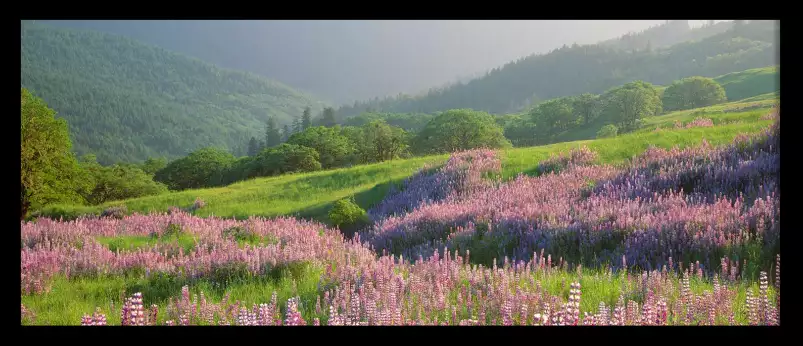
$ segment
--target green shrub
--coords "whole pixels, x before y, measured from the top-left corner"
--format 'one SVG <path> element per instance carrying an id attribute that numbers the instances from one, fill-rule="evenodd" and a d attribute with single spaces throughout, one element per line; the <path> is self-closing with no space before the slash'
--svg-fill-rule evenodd
<path id="1" fill-rule="evenodd" d="M 329 218 L 334 225 L 341 229 L 346 236 L 350 237 L 360 228 L 368 224 L 368 218 L 366 212 L 350 198 L 348 199 L 342 199 L 335 202 L 328 215 Z"/>
<path id="2" fill-rule="evenodd" d="M 597 132 L 597 138 L 604 138 L 613 137 L 617 136 L 618 132 L 618 128 L 614 125 L 613 124 L 609 124 L 604 126 Z"/>

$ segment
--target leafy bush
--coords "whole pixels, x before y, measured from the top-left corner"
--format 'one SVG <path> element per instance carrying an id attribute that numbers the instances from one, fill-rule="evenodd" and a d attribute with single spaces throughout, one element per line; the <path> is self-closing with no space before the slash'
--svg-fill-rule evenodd
<path id="1" fill-rule="evenodd" d="M 308 147 L 314 149 L 319 155 L 317 160 L 323 168 L 337 167 L 346 164 L 351 155 L 354 150 L 352 143 L 348 138 L 340 133 L 339 127 L 326 127 L 320 126 L 308 128 L 301 132 L 293 134 L 287 141 L 287 144 Z"/>
<path id="2" fill-rule="evenodd" d="M 347 237 L 351 237 L 355 231 L 368 223 L 368 218 L 365 210 L 355 203 L 354 200 L 349 198 L 350 199 L 342 199 L 335 202 L 328 215 L 329 218 L 334 225 L 341 229 Z"/>
<path id="3" fill-rule="evenodd" d="M 689 109 L 703 107 L 725 102 L 727 99 L 724 88 L 718 83 L 710 78 L 696 76 L 686 78 L 676 81 L 664 91 L 662 100 L 665 108 L 668 111 Z"/>
<path id="4" fill-rule="evenodd" d="M 219 186 L 223 184 L 225 174 L 236 160 L 231 153 L 222 149 L 214 148 L 204 148 L 191 153 L 187 156 L 171 162 L 164 168 L 155 173 L 154 179 L 165 184 L 172 190 L 178 190 Z"/>
<path id="5" fill-rule="evenodd" d="M 468 109 L 454 109 L 442 113 L 430 121 L 418 135 L 413 144 L 415 153 L 428 154 L 452 152 L 481 148 L 503 148 L 512 146 L 504 136 L 504 129 L 499 126 L 491 115 L 485 112 Z"/>
<path id="6" fill-rule="evenodd" d="M 597 132 L 597 138 L 606 138 L 613 137 L 617 136 L 618 132 L 618 128 L 614 125 L 613 124 L 609 124 L 604 126 Z"/>
<path id="7" fill-rule="evenodd" d="M 308 147 L 285 143 L 278 146 L 264 150 L 253 160 L 246 174 L 249 178 L 256 177 L 277 175 L 287 173 L 305 172 L 319 170 L 322 166 L 318 159 L 320 157 L 317 151 Z"/>
<path id="8" fill-rule="evenodd" d="M 94 155 L 85 155 L 81 160 L 81 166 L 86 174 L 86 180 L 89 184 L 88 188 L 81 193 L 88 203 L 95 205 L 104 203 L 108 201 L 120 200 L 164 193 L 168 191 L 167 186 L 153 180 L 152 174 L 147 173 L 139 166 L 128 164 L 117 164 L 105 167 L 98 164 Z"/>

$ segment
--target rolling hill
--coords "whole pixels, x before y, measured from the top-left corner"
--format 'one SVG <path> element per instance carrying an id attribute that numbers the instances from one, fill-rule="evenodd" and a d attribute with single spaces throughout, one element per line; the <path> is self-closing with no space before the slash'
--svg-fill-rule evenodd
<path id="1" fill-rule="evenodd" d="M 778 30 L 778 21 L 753 21 L 746 23 L 732 24 L 730 29 L 701 39 L 685 41 L 660 49 L 626 50 L 601 44 L 565 46 L 546 54 L 529 56 L 493 70 L 483 77 L 465 83 L 461 83 L 416 97 L 405 95 L 397 97 L 358 103 L 340 108 L 338 115 L 342 117 L 358 114 L 369 108 L 377 111 L 390 112 L 422 112 L 427 113 L 457 108 L 470 108 L 499 114 L 518 111 L 537 101 L 585 93 L 601 93 L 610 88 L 636 80 L 643 80 L 653 84 L 664 85 L 688 76 L 700 76 L 713 77 L 733 72 L 778 64 L 776 39 Z M 688 35 L 693 39 L 695 34 Z"/>
<path id="2" fill-rule="evenodd" d="M 286 85 L 250 73 L 218 68 L 208 63 L 120 36 L 91 31 L 58 28 L 40 24 L 24 23 L 22 30 L 22 86 L 41 98 L 62 117 L 68 121 L 74 150 L 78 155 L 95 153 L 100 163 L 133 162 L 156 156 L 175 158 L 202 147 L 215 146 L 229 149 L 239 154 L 244 152 L 249 137 L 262 135 L 268 116 L 275 116 L 280 124 L 288 124 L 308 106 L 317 111 L 325 105 Z"/>
<path id="3" fill-rule="evenodd" d="M 435 155 L 331 170 L 253 179 L 218 188 L 189 190 L 107 203 L 97 206 L 52 205 L 41 211 L 43 216 L 73 218 L 84 213 L 97 214 L 109 206 L 126 205 L 128 210 L 141 213 L 166 211 L 170 206 L 187 207 L 197 198 L 203 199 L 208 206 L 195 212 L 199 216 L 233 217 L 243 219 L 256 215 L 269 217 L 292 215 L 328 222 L 327 212 L 335 201 L 350 196 L 363 208 L 367 209 L 383 199 L 389 188 L 409 177 L 426 164 L 439 164 L 447 159 L 449 155 Z M 714 145 L 727 143 L 741 133 L 756 133 L 770 124 L 771 120 L 762 118 L 778 100 L 770 94 L 758 101 L 729 103 L 671 113 L 646 119 L 641 130 L 614 138 L 570 141 L 535 147 L 514 148 L 501 151 L 502 178 L 511 179 L 520 173 L 534 174 L 539 162 L 556 154 L 584 144 L 598 152 L 602 162 L 614 164 L 622 163 L 653 145 L 667 149 L 675 145 L 682 147 L 700 144 L 703 139 Z M 673 128 L 676 121 L 686 124 L 700 116 L 712 119 L 714 127 Z M 661 132 L 652 131 L 657 127 L 663 128 Z"/>

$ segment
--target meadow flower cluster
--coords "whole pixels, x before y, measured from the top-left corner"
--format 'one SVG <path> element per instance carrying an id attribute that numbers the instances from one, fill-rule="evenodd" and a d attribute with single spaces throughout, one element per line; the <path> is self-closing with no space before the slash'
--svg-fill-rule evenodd
<path id="1" fill-rule="evenodd" d="M 593 151 L 586 146 L 582 146 L 576 149 L 572 149 L 567 153 L 560 153 L 557 155 L 552 154 L 549 158 L 539 163 L 537 170 L 540 174 L 551 173 L 557 173 L 565 169 L 571 165 L 572 166 L 588 165 L 594 162 L 598 157 L 597 153 Z"/>
<path id="2" fill-rule="evenodd" d="M 477 149 L 453 154 L 442 168 L 437 169 L 427 166 L 405 181 L 400 191 L 391 191 L 386 198 L 367 212 L 373 220 L 380 220 L 386 217 L 407 212 L 421 206 L 441 201 L 448 198 L 456 198 L 470 194 L 487 186 L 490 182 L 482 178 L 488 173 L 499 172 L 501 168 L 501 164 L 493 150 Z"/>
<path id="3" fill-rule="evenodd" d="M 301 262 L 321 262 L 350 253 L 352 257 L 368 260 L 374 256 L 369 250 L 356 243 L 344 241 L 341 234 L 318 223 L 288 218 L 267 219 L 253 218 L 242 221 L 195 217 L 183 212 L 169 214 L 135 215 L 121 219 L 109 218 L 85 218 L 67 222 L 60 222 L 44 219 L 22 225 L 21 276 L 23 294 L 47 292 L 49 279 L 58 273 L 69 277 L 117 275 L 139 272 L 151 274 L 162 273 L 195 279 L 226 271 L 256 275 L 264 274 L 278 267 Z M 96 237 L 145 237 L 154 241 L 153 245 L 145 248 L 113 251 L 99 242 Z M 182 234 L 194 238 L 194 247 L 190 252 L 174 242 L 157 242 L 168 229 L 180 229 Z M 240 244 L 227 231 L 236 227 L 246 229 L 258 238 L 258 242 Z"/>
<path id="4" fill-rule="evenodd" d="M 279 305 L 275 291 L 268 304 L 233 302 L 226 295 L 220 303 L 209 302 L 202 292 L 190 299 L 189 288 L 185 286 L 178 301 L 170 301 L 160 323 L 156 305 L 144 313 L 141 293 L 135 293 L 123 307 L 124 325 L 280 325 L 326 325 L 349 326 L 376 325 L 505 325 L 556 326 L 585 325 L 779 325 L 779 298 L 771 299 L 766 272 L 761 272 L 762 281 L 758 290 L 748 290 L 746 301 L 738 304 L 736 287 L 730 284 L 730 271 L 714 273 L 713 288 L 696 293 L 691 288 L 690 282 L 706 276 L 699 266 L 690 266 L 680 273 L 656 270 L 635 275 L 604 270 L 594 276 L 582 274 L 582 268 L 576 268 L 578 276 L 540 259 L 529 262 L 506 262 L 503 267 L 469 266 L 468 259 L 448 252 L 444 255 L 409 263 L 390 256 L 383 256 L 369 265 L 343 268 L 346 273 L 339 285 L 304 303 L 298 296 L 289 298 L 283 309 Z M 588 285 L 621 287 L 619 293 L 584 305 L 583 289 Z M 84 316 L 84 325 L 102 325 L 95 322 L 106 318 L 98 310 L 93 317 Z M 774 284 L 779 288 L 779 276 Z M 301 304 L 308 304 L 307 309 L 302 309 Z"/>
<path id="5" fill-rule="evenodd" d="M 269 219 L 253 217 L 246 220 L 195 217 L 179 209 L 160 214 L 82 218 L 66 222 L 43 219 L 21 223 L 21 295 L 47 295 L 54 276 L 102 278 L 113 275 L 182 278 L 171 298 L 151 298 L 138 291 L 106 312 L 125 326 L 162 325 L 286 325 L 527 325 L 531 326 L 604 325 L 780 325 L 779 127 L 777 123 L 759 136 L 740 135 L 728 146 L 716 148 L 704 142 L 701 146 L 668 149 L 651 148 L 623 166 L 595 165 L 597 154 L 584 146 L 541 163 L 538 177 L 521 175 L 507 182 L 490 179 L 502 169 L 495 151 L 477 150 L 454 154 L 443 167 L 419 173 L 370 211 L 374 224 L 348 240 L 338 231 L 320 223 L 284 217 Z M 298 294 L 293 283 L 292 297 L 273 294 L 269 301 L 236 301 L 227 292 L 221 301 L 214 301 L 203 293 L 190 295 L 190 286 L 210 281 L 213 288 L 228 286 L 227 275 L 242 275 L 247 279 L 274 274 L 276 268 L 308 263 L 316 268 L 317 289 Z M 97 308 L 74 321 L 85 326 L 110 325 L 105 312 Z M 22 304 L 22 323 L 32 323 L 35 314 Z M 129 240 L 129 245 L 111 245 L 110 240 Z"/>
<path id="6" fill-rule="evenodd" d="M 361 236 L 377 251 L 385 251 L 411 258 L 431 256 L 433 249 L 446 247 L 458 251 L 472 250 L 483 263 L 506 256 L 519 260 L 532 259 L 531 254 L 543 249 L 573 262 L 596 266 L 605 263 L 617 264 L 624 254 L 629 265 L 648 270 L 667 265 L 669 256 L 684 262 L 701 261 L 706 269 L 714 267 L 723 255 L 750 257 L 749 249 L 758 248 L 764 257 L 749 260 L 768 262 L 780 246 L 780 214 L 778 183 L 779 161 L 779 130 L 777 124 L 759 136 L 742 136 L 725 148 L 715 148 L 704 142 L 701 146 L 669 150 L 651 148 L 626 167 L 576 165 L 568 160 L 564 171 L 534 177 L 520 176 L 510 182 L 478 191 L 459 200 L 448 199 L 420 206 L 408 213 L 379 220 Z M 567 157 L 594 157 L 587 154 Z"/>

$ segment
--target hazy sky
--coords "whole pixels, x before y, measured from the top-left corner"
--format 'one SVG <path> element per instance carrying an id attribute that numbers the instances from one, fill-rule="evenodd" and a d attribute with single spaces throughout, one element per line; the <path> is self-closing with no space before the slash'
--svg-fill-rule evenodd
<path id="1" fill-rule="evenodd" d="M 665 20 L 563 20 L 493 21 L 489 20 L 421 21 L 406 20 L 388 21 L 188 21 L 64 21 L 60 24 L 122 34 L 196 57 L 221 66 L 251 71 L 273 78 L 337 104 L 396 94 L 400 92 L 415 94 L 468 75 L 480 73 L 527 55 L 545 52 L 563 45 L 594 43 L 665 22 Z M 703 21 L 690 21 L 695 27 Z"/>

